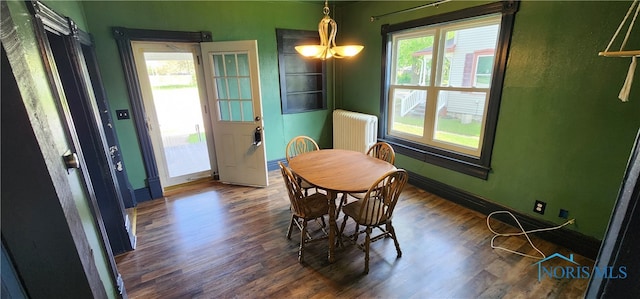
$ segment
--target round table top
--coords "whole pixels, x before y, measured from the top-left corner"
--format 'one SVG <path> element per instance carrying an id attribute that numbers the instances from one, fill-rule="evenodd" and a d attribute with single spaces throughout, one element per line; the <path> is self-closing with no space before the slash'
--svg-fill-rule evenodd
<path id="1" fill-rule="evenodd" d="M 289 167 L 298 175 L 308 182 L 322 189 L 340 192 L 348 192 L 353 193 L 362 192 L 366 192 L 376 180 L 389 171 L 397 169 L 395 166 L 387 162 L 356 151 L 337 149 L 326 149 L 308 152 L 296 156 L 289 161 Z"/>

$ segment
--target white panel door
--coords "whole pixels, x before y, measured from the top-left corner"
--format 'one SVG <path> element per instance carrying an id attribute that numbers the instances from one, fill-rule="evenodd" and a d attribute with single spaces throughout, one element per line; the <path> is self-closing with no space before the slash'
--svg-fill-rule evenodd
<path id="1" fill-rule="evenodd" d="M 255 186 L 268 186 L 268 180 L 265 144 L 263 136 L 263 129 L 262 110 L 257 47 L 257 40 L 235 41 L 201 43 L 201 47 L 209 105 L 212 109 L 210 115 L 212 119 L 214 140 L 219 175 L 222 182 L 233 184 Z"/>

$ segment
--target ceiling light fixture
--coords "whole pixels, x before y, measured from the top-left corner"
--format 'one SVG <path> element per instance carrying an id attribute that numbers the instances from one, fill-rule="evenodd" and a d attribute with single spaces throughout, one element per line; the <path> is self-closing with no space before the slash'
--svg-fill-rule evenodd
<path id="1" fill-rule="evenodd" d="M 323 10 L 324 16 L 319 23 L 318 30 L 320 38 L 320 45 L 304 45 L 296 46 L 295 48 L 297 52 L 306 57 L 317 58 L 324 60 L 332 57 L 339 58 L 351 57 L 356 55 L 365 47 L 361 45 L 356 45 L 336 46 L 335 39 L 337 32 L 337 23 L 328 16 L 330 11 L 326 0 Z M 329 26 L 331 26 L 331 30 L 329 32 Z"/>

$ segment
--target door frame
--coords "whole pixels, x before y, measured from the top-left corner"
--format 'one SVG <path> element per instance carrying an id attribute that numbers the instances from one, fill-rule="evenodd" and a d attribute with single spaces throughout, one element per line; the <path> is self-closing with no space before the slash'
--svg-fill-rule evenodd
<path id="1" fill-rule="evenodd" d="M 149 127 L 147 131 L 150 135 L 153 148 L 156 154 L 159 175 L 163 189 L 182 184 L 210 177 L 217 171 L 215 160 L 215 150 L 213 140 L 211 117 L 209 117 L 209 104 L 207 96 L 204 74 L 201 61 L 200 43 L 168 42 L 152 42 L 132 41 L 132 47 L 134 50 L 134 60 L 137 59 L 137 67 L 139 82 L 143 96 L 143 106 L 146 112 L 145 117 Z M 176 53 L 191 54 L 195 65 L 194 70 L 198 95 L 200 115 L 202 119 L 205 132 L 207 149 L 207 156 L 210 168 L 208 170 L 176 176 L 169 175 L 168 161 L 162 138 L 162 134 L 159 129 L 162 125 L 159 120 L 154 93 L 146 68 L 147 66 L 147 61 L 139 51 L 143 49 L 143 53 L 158 53 L 162 49 L 168 48 L 172 50 L 164 50 L 161 52 L 174 50 Z"/>
<path id="2" fill-rule="evenodd" d="M 143 162 L 147 176 L 146 180 L 148 191 L 148 198 L 143 197 L 137 198 L 141 201 L 163 197 L 163 190 L 160 181 L 158 169 L 150 135 L 148 133 L 142 97 L 142 93 L 137 74 L 131 41 L 168 42 L 191 42 L 196 43 L 212 41 L 212 37 L 211 32 L 204 31 L 194 32 L 173 31 L 140 29 L 134 29 L 122 27 L 112 27 L 112 32 L 117 44 L 122 63 L 132 112 L 132 116 L 139 142 Z M 137 196 L 142 194 L 136 193 Z"/>
<path id="3" fill-rule="evenodd" d="M 630 268 L 638 265 L 639 258 L 635 254 L 640 247 L 640 243 L 636 236 L 637 230 L 640 225 L 640 181 L 640 130 L 638 130 L 630 155 L 614 208 L 594 266 L 604 270 L 610 267 L 616 271 L 621 267 L 626 267 Z M 629 294 L 628 298 L 637 298 L 640 292 L 637 288 L 628 291 L 637 282 L 633 278 L 634 274 L 630 274 L 630 279 L 616 279 L 616 277 L 600 277 L 596 275 L 591 275 L 585 294 L 585 298 L 600 298 L 609 297 L 614 298 L 623 294 Z M 628 269 L 632 273 L 637 273 L 637 269 Z"/>
<path id="4" fill-rule="evenodd" d="M 74 48 L 74 53 L 69 52 L 68 55 L 74 55 L 74 59 L 82 57 L 82 52 L 79 48 L 80 43 L 91 44 L 91 36 L 87 33 L 78 29 L 77 25 L 71 18 L 60 15 L 39 1 L 29 1 L 26 5 L 32 17 L 34 24 L 33 28 L 44 67 L 47 73 L 47 80 L 65 131 L 67 140 L 71 147 L 69 151 L 77 154 L 78 165 L 87 165 L 65 93 L 61 77 L 58 71 L 51 46 L 47 34 L 49 32 L 63 37 L 68 46 Z M 111 277 L 121 296 L 126 297 L 126 293 L 121 275 L 118 271 L 112 249 L 109 241 L 105 223 L 102 217 L 93 185 L 88 173 L 89 172 L 78 167 L 79 175 L 82 181 L 82 188 L 87 197 L 98 233 L 100 244 L 105 251 Z M 96 271 L 95 266 L 91 266 L 94 254 L 87 243 L 77 249 L 88 270 L 90 282 L 96 285 L 104 285 Z M 78 223 L 70 223 L 71 234 L 79 235 L 78 239 L 86 238 L 83 227 L 77 227 Z M 85 84 L 91 81 L 87 73 L 81 72 L 82 79 L 76 79 L 77 87 L 90 88 Z M 69 42 L 74 39 L 76 43 Z"/>
<path id="5" fill-rule="evenodd" d="M 78 29 L 73 20 L 60 16 L 40 3 L 34 2 L 34 13 L 42 21 L 43 39 L 39 38 L 43 51 L 49 51 L 52 58 L 48 63 L 57 64 L 49 67 L 52 72 L 56 72 L 57 76 L 52 76 L 52 80 L 58 80 L 62 86 L 65 99 L 61 107 L 70 113 L 72 119 L 69 123 L 78 139 L 78 146 L 82 147 L 85 169 L 92 183 L 92 188 L 100 211 L 97 215 L 102 218 L 113 253 L 117 255 L 134 249 L 136 240 L 131 227 L 132 223 L 125 212 L 125 197 L 132 206 L 135 201 L 123 164 L 119 156 L 119 146 L 108 113 L 100 106 L 107 106 L 106 101 L 100 104 L 96 94 L 102 91 L 102 83 L 100 78 L 90 72 L 85 53 L 91 54 L 93 50 L 91 35 Z M 92 71 L 97 71 L 97 65 L 92 65 Z"/>

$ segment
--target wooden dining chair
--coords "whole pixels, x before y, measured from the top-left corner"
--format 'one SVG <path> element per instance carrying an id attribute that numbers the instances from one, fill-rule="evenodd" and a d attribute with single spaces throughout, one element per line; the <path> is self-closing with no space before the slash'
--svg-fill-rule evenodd
<path id="1" fill-rule="evenodd" d="M 319 146 L 311 137 L 305 136 L 296 136 L 289 141 L 286 147 L 286 159 L 288 163 L 292 158 L 302 153 L 319 150 Z"/>
<path id="2" fill-rule="evenodd" d="M 281 162 L 278 161 L 291 205 L 292 216 L 287 233 L 287 239 L 291 238 L 293 227 L 296 226 L 300 231 L 300 243 L 298 253 L 298 261 L 303 264 L 304 254 L 304 248 L 306 244 L 316 241 L 326 239 L 328 235 L 326 229 L 326 223 L 323 217 L 329 213 L 329 206 L 326 195 L 319 193 L 315 193 L 308 196 L 304 196 L 295 174 Z M 323 236 L 314 238 L 310 234 L 307 229 L 309 220 L 321 220 L 320 223 Z"/>
<path id="3" fill-rule="evenodd" d="M 391 146 L 391 145 L 385 142 L 377 142 L 369 148 L 366 154 L 373 157 L 387 162 L 394 165 L 395 159 L 395 152 Z M 343 193 L 340 202 L 337 209 L 337 213 L 339 214 L 342 208 L 348 201 L 348 196 L 354 197 L 356 199 L 361 199 L 364 197 L 364 193 Z"/>
<path id="4" fill-rule="evenodd" d="M 294 157 L 302 153 L 319 150 L 319 146 L 311 137 L 305 136 L 296 136 L 289 141 L 286 147 L 286 156 L 287 163 Z M 309 183 L 305 181 L 300 179 L 299 182 L 304 191 L 304 195 L 307 196 L 310 189 L 314 189 L 315 187 Z"/>
<path id="5" fill-rule="evenodd" d="M 366 275 L 369 271 L 369 249 L 371 243 L 386 237 L 392 238 L 396 247 L 397 257 L 401 257 L 402 254 L 395 230 L 392 224 L 392 215 L 401 193 L 408 179 L 408 175 L 406 171 L 401 169 L 397 169 L 389 172 L 382 176 L 371 186 L 362 199 L 345 205 L 342 210 L 344 214 L 344 218 L 338 235 L 340 239 L 343 235 L 348 218 L 355 220 L 355 230 L 353 235 L 349 236 L 349 239 L 365 252 L 365 265 L 364 272 Z M 365 233 L 364 243 L 359 244 L 358 239 L 359 235 Z M 372 238 L 373 229 L 379 229 L 381 233 Z M 364 226 L 365 230 L 360 230 L 360 226 Z"/>
<path id="6" fill-rule="evenodd" d="M 391 145 L 385 142 L 377 142 L 368 149 L 367 154 L 373 157 L 378 159 L 383 160 L 393 165 L 395 161 L 395 153 Z"/>

